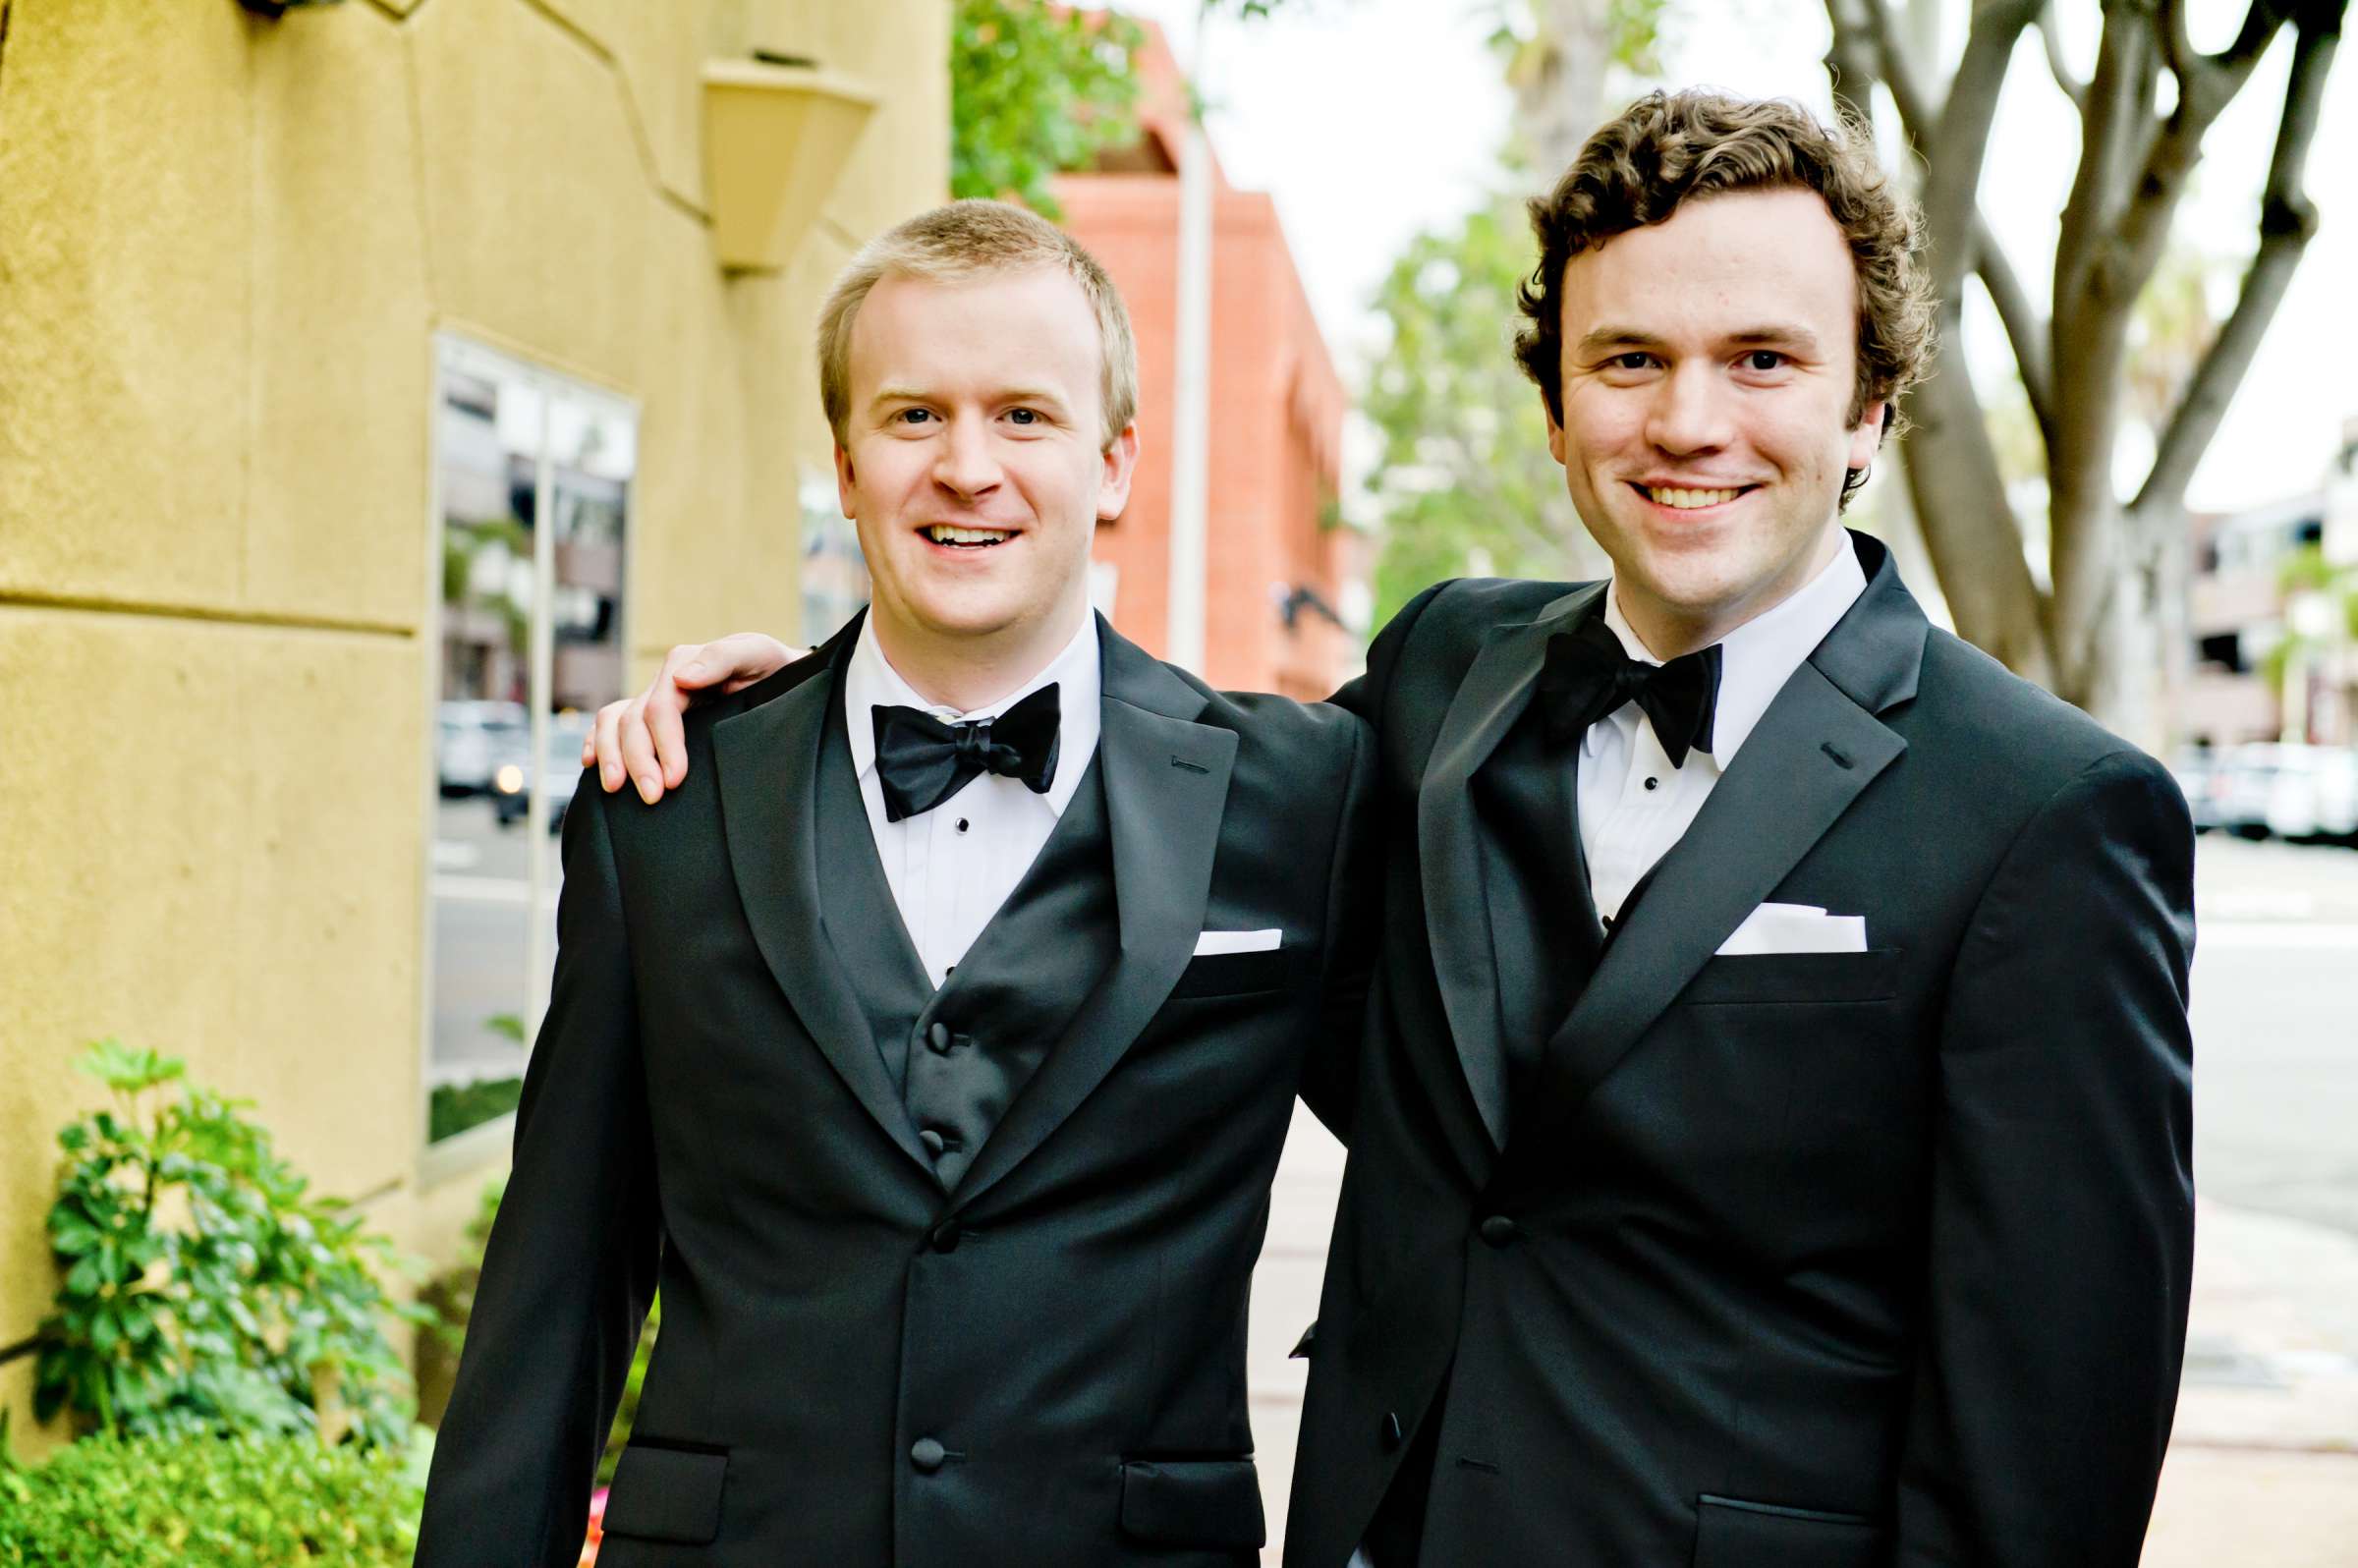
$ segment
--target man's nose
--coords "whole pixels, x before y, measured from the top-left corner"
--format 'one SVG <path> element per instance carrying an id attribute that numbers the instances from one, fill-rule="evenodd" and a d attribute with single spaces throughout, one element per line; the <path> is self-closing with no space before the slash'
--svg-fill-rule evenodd
<path id="1" fill-rule="evenodd" d="M 971 498 L 995 487 L 1001 472 L 987 432 L 972 420 L 952 420 L 944 439 L 938 444 L 933 476 L 936 483 L 963 497 Z"/>
<path id="2" fill-rule="evenodd" d="M 1695 362 L 1678 364 L 1660 383 L 1649 417 L 1648 437 L 1654 445 L 1664 452 L 1681 454 L 1716 449 L 1729 443 L 1732 413 L 1729 404 L 1731 393 L 1710 365 Z"/>

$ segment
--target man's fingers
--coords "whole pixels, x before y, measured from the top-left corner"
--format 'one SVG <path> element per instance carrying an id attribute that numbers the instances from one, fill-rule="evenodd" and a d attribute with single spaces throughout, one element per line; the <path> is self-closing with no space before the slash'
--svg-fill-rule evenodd
<path id="1" fill-rule="evenodd" d="M 619 792 L 626 778 L 618 729 L 629 700 L 625 699 L 606 703 L 598 710 L 591 735 L 592 760 L 598 765 L 601 788 L 608 794 Z"/>
<path id="2" fill-rule="evenodd" d="M 731 634 L 693 651 L 697 680 L 689 684 L 707 685 L 717 683 L 722 693 L 734 692 L 762 679 L 802 655 L 806 650 L 792 649 L 765 634 L 748 632 Z"/>
<path id="3" fill-rule="evenodd" d="M 664 780 L 647 732 L 645 715 L 652 693 L 630 699 L 617 724 L 623 764 L 642 799 L 650 805 L 661 799 L 664 789 Z"/>

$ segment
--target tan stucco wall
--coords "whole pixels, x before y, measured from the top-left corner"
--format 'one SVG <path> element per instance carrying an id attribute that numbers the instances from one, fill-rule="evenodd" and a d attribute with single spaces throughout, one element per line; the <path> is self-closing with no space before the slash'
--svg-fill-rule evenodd
<path id="1" fill-rule="evenodd" d="M 948 0 L 352 0 L 260 22 L 227 0 L 0 0 L 0 691 L 12 739 L 0 749 L 0 1350 L 32 1334 L 54 1279 L 42 1235 L 58 1124 L 94 1097 L 67 1063 L 83 1041 L 109 1034 L 187 1057 L 198 1079 L 254 1099 L 284 1148 L 329 1192 L 365 1196 L 382 1226 L 431 1252 L 468 1212 L 479 1172 L 428 1192 L 420 1183 L 423 865 L 428 818 L 429 432 L 434 332 L 454 329 L 635 397 L 643 409 L 626 614 L 639 669 L 670 643 L 734 625 L 796 626 L 796 466 L 827 461 L 807 335 L 822 288 L 854 245 L 946 190 Z M 725 275 L 713 260 L 704 206 L 700 64 L 760 48 L 815 58 L 884 97 L 794 263 L 777 274 Z M 0 1407 L 23 1405 L 28 1362 L 0 1364 Z"/>

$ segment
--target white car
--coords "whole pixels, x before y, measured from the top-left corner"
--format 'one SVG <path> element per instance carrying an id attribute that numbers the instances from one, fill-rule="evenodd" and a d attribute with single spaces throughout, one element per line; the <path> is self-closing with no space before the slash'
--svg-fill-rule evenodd
<path id="1" fill-rule="evenodd" d="M 446 797 L 464 797 L 489 790 L 498 766 L 524 752 L 528 730 L 525 705 L 510 700 L 453 700 L 437 703 L 436 720 L 437 758 L 440 793 Z"/>
<path id="2" fill-rule="evenodd" d="M 558 831 L 583 772 L 580 751 L 594 722 L 594 715 L 566 711 L 550 715 L 546 741 L 548 818 L 550 832 Z M 496 768 L 490 787 L 496 819 L 503 828 L 526 818 L 533 779 L 527 752 L 520 752 Z"/>
<path id="3" fill-rule="evenodd" d="M 2264 812 L 2264 822 L 2270 834 L 2288 839 L 2326 839 L 2358 843 L 2358 751 L 2343 748 L 2284 745 L 2274 748 L 2275 755 Z"/>

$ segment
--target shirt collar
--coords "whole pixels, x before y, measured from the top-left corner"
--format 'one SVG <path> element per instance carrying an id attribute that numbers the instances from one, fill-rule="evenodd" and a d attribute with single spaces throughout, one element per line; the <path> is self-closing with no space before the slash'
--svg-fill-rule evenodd
<path id="1" fill-rule="evenodd" d="M 1099 647 L 1095 613 L 1086 613 L 1078 630 L 1062 650 L 1033 678 L 994 701 L 964 712 L 926 700 L 894 669 L 877 641 L 872 612 L 864 619 L 845 672 L 844 693 L 846 732 L 856 776 L 865 779 L 874 765 L 873 707 L 903 705 L 926 711 L 947 722 L 993 718 L 1027 696 L 1050 684 L 1058 684 L 1059 745 L 1055 776 L 1043 799 L 1059 816 L 1071 799 L 1095 748 L 1101 723 Z"/>
<path id="2" fill-rule="evenodd" d="M 1769 609 L 1739 626 L 1721 640 L 1722 667 L 1713 719 L 1712 763 L 1723 772 L 1782 688 L 1865 590 L 1868 580 L 1846 533 L 1832 559 L 1805 586 Z M 1605 597 L 1605 623 L 1631 658 L 1658 665 L 1622 613 L 1616 588 L 1609 584 Z M 1613 719 L 1634 726 L 1639 710 L 1633 702 L 1616 711 Z M 1598 743 L 1594 726 L 1583 750 L 1592 750 Z"/>

